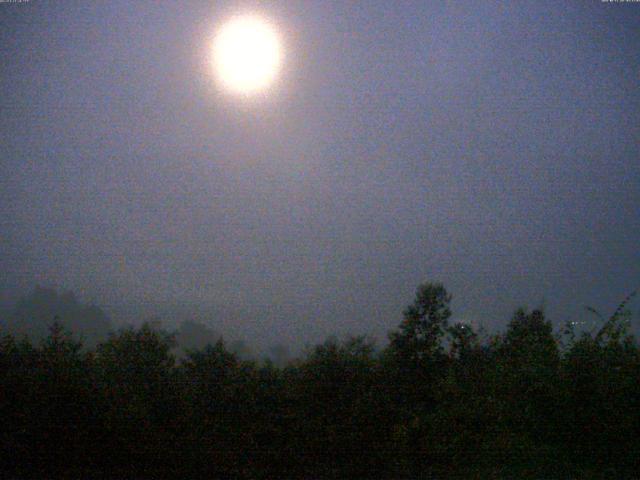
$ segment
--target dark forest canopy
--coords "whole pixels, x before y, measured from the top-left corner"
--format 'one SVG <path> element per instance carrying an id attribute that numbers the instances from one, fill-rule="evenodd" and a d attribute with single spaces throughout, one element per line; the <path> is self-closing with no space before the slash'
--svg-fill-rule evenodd
<path id="1" fill-rule="evenodd" d="M 465 324 L 451 323 L 451 296 L 441 283 L 421 284 L 386 348 L 378 349 L 366 338 L 330 339 L 292 361 L 286 348 L 276 349 L 277 362 L 246 361 L 214 332 L 196 323 L 187 323 L 177 332 L 168 332 L 151 323 L 114 331 L 89 349 L 67 330 L 90 318 L 106 319 L 67 296 L 61 296 L 72 320 L 52 322 L 47 335 L 34 341 L 5 334 L 0 343 L 0 413 L 3 419 L 0 446 L 5 475 L 21 478 L 441 478 L 637 478 L 640 453 L 640 346 L 629 330 L 631 294 L 608 318 L 596 313 L 599 328 L 577 333 L 573 324 L 556 333 L 542 310 L 516 310 L 505 331 L 489 336 Z M 174 349 L 180 337 L 187 348 Z M 20 312 L 38 312 L 21 305 Z M 41 290 L 36 297 L 52 299 Z"/>

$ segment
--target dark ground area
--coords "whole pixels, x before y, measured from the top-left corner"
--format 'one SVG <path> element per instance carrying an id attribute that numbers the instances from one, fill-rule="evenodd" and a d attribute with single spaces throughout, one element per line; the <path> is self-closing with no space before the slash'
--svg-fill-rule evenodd
<path id="1" fill-rule="evenodd" d="M 451 297 L 441 284 L 421 284 L 399 327 L 390 334 L 388 347 L 377 349 L 365 338 L 325 341 L 294 361 L 262 362 L 244 360 L 221 340 L 175 351 L 176 336 L 152 324 L 120 330 L 87 347 L 67 331 L 70 322 L 60 315 L 40 341 L 5 333 L 0 344 L 0 452 L 4 478 L 336 478 L 639 478 L 640 446 L 640 347 L 629 331 L 628 297 L 610 317 L 594 314 L 598 328 L 578 333 L 574 324 L 556 333 L 541 310 L 517 310 L 505 332 L 489 336 L 463 324 L 449 325 Z M 70 319 L 93 315 L 95 328 L 106 328 L 100 313 L 80 306 L 64 313 Z"/>

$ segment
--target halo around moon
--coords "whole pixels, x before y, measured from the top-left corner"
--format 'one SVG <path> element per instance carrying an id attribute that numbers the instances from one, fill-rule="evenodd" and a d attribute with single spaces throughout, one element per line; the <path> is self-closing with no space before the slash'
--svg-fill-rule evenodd
<path id="1" fill-rule="evenodd" d="M 218 79 L 225 88 L 238 93 L 249 94 L 257 92 L 266 88 L 274 81 L 278 73 L 282 59 L 282 48 L 275 28 L 268 22 L 260 17 L 247 15 L 233 18 L 221 27 L 214 38 L 212 54 L 213 66 Z"/>

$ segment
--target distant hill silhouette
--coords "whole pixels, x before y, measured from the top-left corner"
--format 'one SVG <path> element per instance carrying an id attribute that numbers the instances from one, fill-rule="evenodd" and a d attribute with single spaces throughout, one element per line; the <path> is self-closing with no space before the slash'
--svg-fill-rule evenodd
<path id="1" fill-rule="evenodd" d="M 18 337 L 27 336 L 35 340 L 42 339 L 48 335 L 50 326 L 57 320 L 60 324 L 85 342 L 86 346 L 94 346 L 100 341 L 105 340 L 112 327 L 111 320 L 103 310 L 97 306 L 84 304 L 78 301 L 74 294 L 69 291 L 59 292 L 53 288 L 37 286 L 27 295 L 20 299 L 15 307 L 6 314 L 5 325 L 7 331 Z"/>

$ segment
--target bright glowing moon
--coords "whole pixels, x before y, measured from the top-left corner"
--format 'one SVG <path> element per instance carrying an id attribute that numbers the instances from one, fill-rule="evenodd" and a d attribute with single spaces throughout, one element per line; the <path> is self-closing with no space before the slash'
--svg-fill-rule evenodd
<path id="1" fill-rule="evenodd" d="M 213 54 L 214 66 L 220 80 L 227 88 L 240 93 L 252 93 L 265 88 L 273 81 L 277 74 L 280 66 L 282 54 L 279 39 L 273 27 L 266 21 L 254 16 L 244 16 L 233 19 L 223 26 L 214 39 Z"/>

